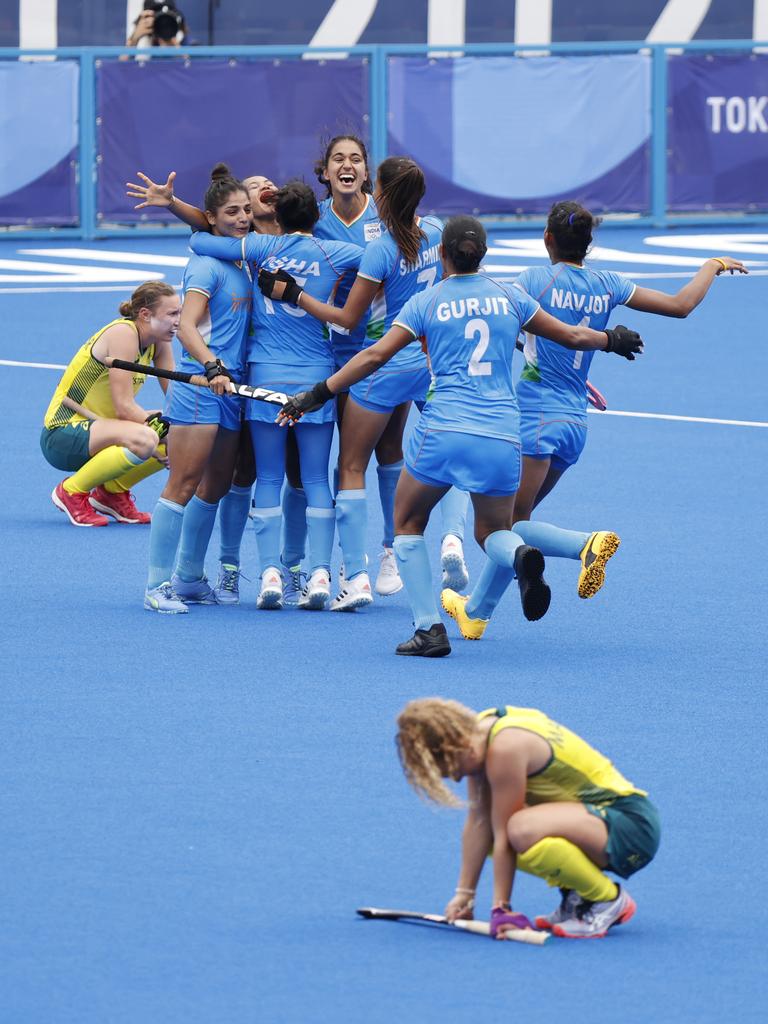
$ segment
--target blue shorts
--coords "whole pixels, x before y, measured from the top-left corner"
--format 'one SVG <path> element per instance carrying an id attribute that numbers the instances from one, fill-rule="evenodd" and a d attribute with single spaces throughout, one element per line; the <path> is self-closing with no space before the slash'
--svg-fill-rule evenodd
<path id="1" fill-rule="evenodd" d="M 431 375 L 426 366 L 399 369 L 385 366 L 351 387 L 350 393 L 355 402 L 363 408 L 379 413 L 390 413 L 399 405 L 408 401 L 421 402 L 425 400 L 431 381 Z"/>
<path id="2" fill-rule="evenodd" d="M 166 403 L 166 415 L 173 424 L 183 425 L 216 424 L 227 430 L 239 431 L 241 422 L 242 400 L 235 396 L 218 396 L 206 388 L 174 381 L 170 383 Z"/>
<path id="3" fill-rule="evenodd" d="M 302 367 L 289 367 L 270 364 L 248 364 L 248 384 L 263 387 L 290 395 L 309 390 L 320 380 L 326 379 L 333 371 L 331 365 L 312 364 Z M 274 423 L 280 407 L 274 404 L 255 400 L 245 399 L 245 419 L 250 422 L 263 422 Z M 328 401 L 321 409 L 303 416 L 301 423 L 314 424 L 336 422 L 336 401 Z"/>
<path id="4" fill-rule="evenodd" d="M 77 472 L 91 457 L 89 450 L 89 433 L 92 421 L 80 420 L 60 427 L 50 428 L 43 427 L 40 439 L 41 450 L 47 461 L 56 469 L 67 472 Z"/>
<path id="5" fill-rule="evenodd" d="M 559 469 L 566 469 L 577 462 L 585 446 L 587 434 L 587 426 L 584 420 L 567 418 L 567 411 L 561 414 L 521 409 L 520 428 L 522 451 L 525 456 L 535 458 L 550 458 L 552 466 Z"/>
<path id="6" fill-rule="evenodd" d="M 520 445 L 513 441 L 452 431 L 427 429 L 419 421 L 411 436 L 405 456 L 405 465 L 409 473 L 421 482 L 434 487 L 453 486 L 468 493 L 495 496 L 513 495 L 519 488 L 521 465 Z"/>
<path id="7" fill-rule="evenodd" d="M 331 341 L 334 360 L 334 373 L 340 369 L 355 355 L 362 349 L 362 339 L 354 339 L 352 336 L 331 331 Z M 345 389 L 341 393 L 345 393 L 350 389 Z"/>

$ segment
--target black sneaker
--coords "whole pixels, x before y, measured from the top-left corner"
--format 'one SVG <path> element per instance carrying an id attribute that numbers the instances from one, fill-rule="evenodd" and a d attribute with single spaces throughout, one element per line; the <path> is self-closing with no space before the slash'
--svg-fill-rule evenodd
<path id="1" fill-rule="evenodd" d="M 442 657 L 450 654 L 451 649 L 445 626 L 441 623 L 436 623 L 429 630 L 417 629 L 411 639 L 399 645 L 396 649 L 396 654 L 405 656 L 436 657 Z"/>
<path id="2" fill-rule="evenodd" d="M 520 590 L 522 607 L 525 618 L 531 621 L 536 621 L 545 615 L 549 607 L 551 599 L 551 590 L 543 578 L 545 563 L 543 555 L 539 549 L 524 544 L 516 550 L 514 564 Z"/>

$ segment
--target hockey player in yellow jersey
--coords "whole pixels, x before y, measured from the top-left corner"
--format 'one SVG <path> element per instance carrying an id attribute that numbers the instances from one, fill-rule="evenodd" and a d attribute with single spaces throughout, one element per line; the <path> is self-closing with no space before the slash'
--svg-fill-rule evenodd
<path id="1" fill-rule="evenodd" d="M 493 901 L 490 931 L 495 938 L 511 927 L 533 927 L 524 914 L 513 912 L 510 902 L 515 872 L 518 868 L 560 887 L 562 901 L 553 913 L 535 917 L 535 925 L 566 938 L 603 938 L 610 927 L 629 921 L 637 906 L 627 891 L 605 874 L 608 870 L 624 879 L 649 863 L 657 851 L 660 835 L 658 813 L 645 792 L 626 779 L 607 758 L 574 733 L 535 709 L 506 705 L 477 713 L 452 699 L 428 698 L 409 702 L 398 718 L 397 746 L 406 778 L 421 794 L 438 803 L 455 807 L 462 804 L 442 780 L 468 780 L 468 810 L 462 838 L 462 857 L 456 890 L 444 913 L 451 920 L 472 917 L 476 887 L 489 849 L 493 859 Z"/>
<path id="2" fill-rule="evenodd" d="M 136 508 L 130 488 L 168 463 L 163 440 L 168 426 L 158 410 L 149 412 L 136 403 L 136 396 L 146 377 L 107 367 L 107 361 L 115 358 L 173 369 L 172 341 L 179 324 L 181 303 L 172 286 L 159 281 L 148 281 L 138 287 L 129 300 L 120 304 L 120 317 L 101 328 L 82 345 L 65 370 L 46 412 L 40 442 L 45 459 L 55 468 L 73 473 L 58 484 L 50 497 L 75 526 L 106 526 L 110 516 L 123 523 L 148 523 L 152 517 Z"/>

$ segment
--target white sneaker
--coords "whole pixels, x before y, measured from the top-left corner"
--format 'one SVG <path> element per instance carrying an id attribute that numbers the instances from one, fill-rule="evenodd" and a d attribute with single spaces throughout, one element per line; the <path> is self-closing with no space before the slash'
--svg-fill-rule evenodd
<path id="1" fill-rule="evenodd" d="M 603 938 L 611 927 L 627 922 L 635 913 L 636 903 L 625 889 L 619 887 L 618 895 L 613 901 L 593 902 L 582 900 L 576 907 L 573 916 L 552 927 L 552 932 L 559 937 L 568 938 Z"/>
<path id="2" fill-rule="evenodd" d="M 381 562 L 375 585 L 375 593 L 385 596 L 390 596 L 401 590 L 403 586 L 393 549 L 385 547 L 380 555 Z"/>
<path id="3" fill-rule="evenodd" d="M 464 592 L 469 582 L 469 576 L 464 556 L 462 541 L 457 536 L 449 534 L 442 541 L 441 549 L 442 589 L 450 589 L 460 594 Z"/>
<path id="4" fill-rule="evenodd" d="M 257 603 L 257 609 L 281 609 L 283 605 L 283 589 L 281 573 L 276 567 L 269 567 L 261 574 L 261 585 Z"/>
<path id="5" fill-rule="evenodd" d="M 574 916 L 577 907 L 581 902 L 581 898 L 575 890 L 560 888 L 561 901 L 557 908 L 549 914 L 537 916 L 534 920 L 536 928 L 544 930 L 549 930 Z"/>
<path id="6" fill-rule="evenodd" d="M 334 599 L 331 605 L 330 611 L 353 611 L 359 608 L 365 607 L 373 603 L 370 581 L 367 572 L 362 572 L 350 580 L 345 582 L 344 587 Z"/>
<path id="7" fill-rule="evenodd" d="M 314 571 L 310 576 L 307 584 L 298 601 L 298 608 L 308 610 L 323 610 L 327 607 L 330 600 L 330 576 L 328 571 L 322 568 Z"/>

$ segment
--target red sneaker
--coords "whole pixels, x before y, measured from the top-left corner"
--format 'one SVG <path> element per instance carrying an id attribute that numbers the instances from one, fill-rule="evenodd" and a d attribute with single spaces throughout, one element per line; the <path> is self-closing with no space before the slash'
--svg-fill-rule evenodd
<path id="1" fill-rule="evenodd" d="M 77 492 L 70 494 L 63 487 L 63 482 L 57 485 L 51 495 L 53 503 L 67 515 L 71 523 L 75 526 L 94 527 L 107 526 L 110 520 L 96 512 L 89 502 L 89 494 Z"/>
<path id="2" fill-rule="evenodd" d="M 120 522 L 132 524 L 147 524 L 151 522 L 151 514 L 138 510 L 134 502 L 132 493 L 126 492 L 108 493 L 101 485 L 91 492 L 89 500 L 92 507 L 109 516 L 113 517 Z"/>

